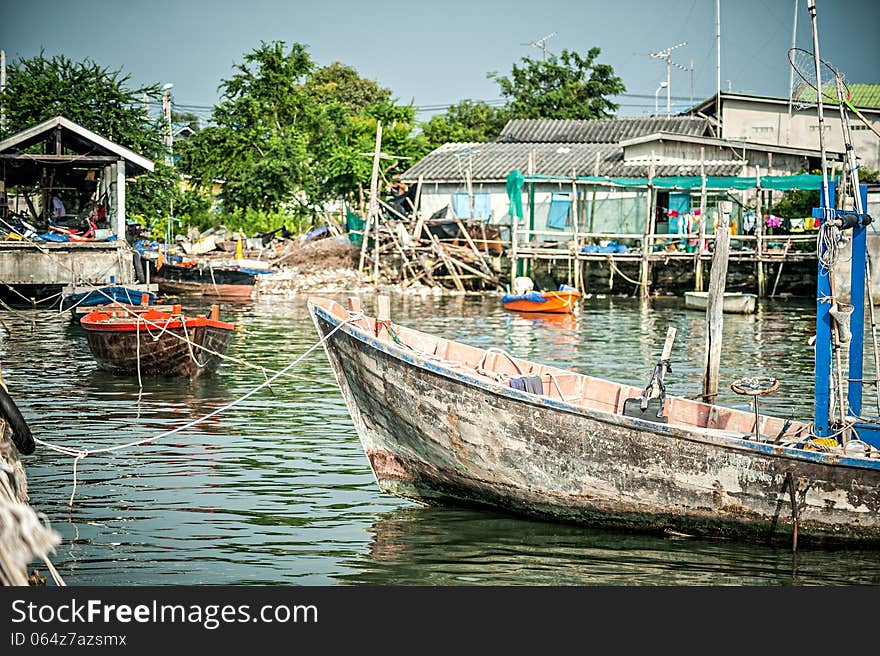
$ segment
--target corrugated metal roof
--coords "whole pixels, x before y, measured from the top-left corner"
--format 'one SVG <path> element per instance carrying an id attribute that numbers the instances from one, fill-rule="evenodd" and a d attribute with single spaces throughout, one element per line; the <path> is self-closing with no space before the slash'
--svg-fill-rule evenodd
<path id="1" fill-rule="evenodd" d="M 416 182 L 421 175 L 425 182 L 464 182 L 469 158 L 472 166 L 472 180 L 477 182 L 503 181 L 514 168 L 527 173 L 530 150 L 535 150 L 535 171 L 542 175 L 571 176 L 573 171 L 579 176 L 597 175 L 615 177 L 643 177 L 648 175 L 648 164 L 623 163 L 623 148 L 616 144 L 554 143 L 514 143 L 493 142 L 489 143 L 456 143 L 446 144 L 431 152 L 400 177 L 405 182 Z M 691 165 L 656 165 L 654 175 L 659 176 L 700 175 L 699 164 Z M 706 174 L 710 176 L 738 175 L 741 171 L 741 163 L 718 163 L 706 165 Z M 597 154 L 599 158 L 598 172 L 595 167 Z"/>
<path id="2" fill-rule="evenodd" d="M 497 140 L 504 142 L 584 143 L 614 143 L 660 131 L 699 136 L 708 134 L 708 123 L 706 119 L 683 116 L 626 118 L 591 120 L 516 119 L 508 122 Z"/>

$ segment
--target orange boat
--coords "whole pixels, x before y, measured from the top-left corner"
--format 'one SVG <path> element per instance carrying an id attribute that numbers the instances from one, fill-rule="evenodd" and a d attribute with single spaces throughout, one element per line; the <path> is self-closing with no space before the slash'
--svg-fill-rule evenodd
<path id="1" fill-rule="evenodd" d="M 572 313 L 574 309 L 574 303 L 580 297 L 580 292 L 575 288 L 564 284 L 556 291 L 549 291 L 539 292 L 531 291 L 520 294 L 507 294 L 502 297 L 502 302 L 504 309 L 520 312 L 561 313 Z"/>

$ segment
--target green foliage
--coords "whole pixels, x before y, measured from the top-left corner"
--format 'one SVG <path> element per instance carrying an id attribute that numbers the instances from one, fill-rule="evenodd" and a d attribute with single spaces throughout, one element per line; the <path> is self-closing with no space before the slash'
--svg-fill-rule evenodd
<path id="1" fill-rule="evenodd" d="M 858 170 L 858 175 L 860 183 L 880 183 L 880 170 L 867 168 L 868 167 L 860 167 Z"/>
<path id="2" fill-rule="evenodd" d="M 425 138 L 411 135 L 415 124 L 415 107 L 395 103 L 390 90 L 360 77 L 355 69 L 337 62 L 318 68 L 303 44 L 295 43 L 288 48 L 281 40 L 263 44 L 244 56 L 244 63 L 236 66 L 233 77 L 221 83 L 222 101 L 213 109 L 213 125 L 199 131 L 179 148 L 180 166 L 204 190 L 216 179 L 223 180 L 222 204 L 242 229 L 253 231 L 278 228 L 282 211 L 291 225 L 310 226 L 321 206 L 331 199 L 352 197 L 369 185 L 377 122 L 381 120 L 383 128 L 382 151 L 399 158 L 381 160 L 382 175 L 387 179 L 397 171 L 409 165 L 407 158 L 419 158 L 429 150 Z"/>
<path id="3" fill-rule="evenodd" d="M 5 98 L 7 125 L 0 137 L 6 137 L 53 117 L 61 115 L 108 139 L 147 157 L 157 158 L 163 154 L 162 126 L 159 120 L 149 120 L 143 109 L 143 96 L 158 98 L 160 91 L 157 84 L 134 89 L 128 88 L 129 76 L 103 67 L 88 59 L 82 62 L 75 62 L 63 56 L 48 58 L 41 52 L 37 57 L 15 60 L 9 65 Z"/>
<path id="4" fill-rule="evenodd" d="M 508 112 L 502 108 L 496 108 L 483 101 L 464 100 L 457 104 L 450 106 L 444 114 L 435 115 L 427 122 L 422 124 L 422 133 L 432 149 L 447 143 L 485 142 L 495 139 L 501 132 L 509 117 Z"/>
<path id="5" fill-rule="evenodd" d="M 48 58 L 42 52 L 37 57 L 15 60 L 9 65 L 5 105 L 7 120 L 6 130 L 0 137 L 14 134 L 50 118 L 60 115 L 106 138 L 148 158 L 160 160 L 165 156 L 162 121 L 148 118 L 143 109 L 143 96 L 158 98 L 160 94 L 158 84 L 130 89 L 128 76 L 101 66 L 90 60 L 75 62 L 63 56 Z M 127 205 L 134 214 L 150 213 L 161 207 L 167 207 L 176 176 L 158 164 L 155 172 L 140 177 L 128 187 Z M 64 168 L 60 173 L 69 177 L 74 173 Z M 89 194 L 83 187 L 81 194 Z M 68 180 L 66 184 L 76 184 Z"/>
<path id="6" fill-rule="evenodd" d="M 595 63 L 600 51 L 599 47 L 593 47 L 583 56 L 575 51 L 563 50 L 559 57 L 552 54 L 545 60 L 536 60 L 523 56 L 521 66 L 514 64 L 510 77 L 490 73 L 486 76 L 497 81 L 507 101 L 505 107 L 511 118 L 534 119 L 595 119 L 612 117 L 618 106 L 606 98 L 626 91 L 625 87 L 610 65 Z"/>
<path id="7" fill-rule="evenodd" d="M 820 191 L 811 190 L 792 190 L 784 194 L 783 198 L 772 205 L 771 211 L 774 215 L 785 218 L 802 218 L 812 216 L 812 209 L 819 206 Z"/>

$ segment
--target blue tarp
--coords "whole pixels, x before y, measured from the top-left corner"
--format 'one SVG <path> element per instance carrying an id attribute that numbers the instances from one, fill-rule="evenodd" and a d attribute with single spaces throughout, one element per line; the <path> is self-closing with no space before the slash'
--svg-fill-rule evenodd
<path id="1" fill-rule="evenodd" d="M 592 243 L 582 247 L 581 251 L 584 253 L 627 253 L 629 250 L 627 246 L 614 241 L 605 246 L 600 246 Z"/>
<path id="2" fill-rule="evenodd" d="M 568 221 L 571 205 L 571 193 L 555 192 L 551 196 L 551 200 L 547 223 L 547 228 L 561 229 L 565 229 L 569 223 Z"/>
<path id="3" fill-rule="evenodd" d="M 156 303 L 156 295 L 151 292 L 146 292 L 121 286 L 106 286 L 100 288 L 76 294 L 67 295 L 62 298 L 61 305 L 62 311 L 74 306 L 89 307 L 107 304 L 113 301 L 134 305 L 140 304 L 142 295 L 147 294 L 150 304 Z"/>
<path id="4" fill-rule="evenodd" d="M 505 294 L 502 298 L 502 303 L 505 303 L 517 301 L 528 301 L 538 303 L 542 303 L 547 302 L 548 299 L 539 292 L 528 292 L 530 293 L 517 295 L 513 294 Z"/>
<path id="5" fill-rule="evenodd" d="M 470 202 L 468 194 L 459 192 L 453 194 L 453 210 L 456 216 L 460 218 L 479 218 L 485 221 L 489 220 L 491 216 L 491 194 L 483 192 L 477 192 L 473 194 L 474 200 L 474 217 L 471 217 Z"/>

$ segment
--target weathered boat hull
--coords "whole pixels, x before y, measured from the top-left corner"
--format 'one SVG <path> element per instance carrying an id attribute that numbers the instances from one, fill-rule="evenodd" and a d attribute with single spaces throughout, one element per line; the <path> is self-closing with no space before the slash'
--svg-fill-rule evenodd
<path id="1" fill-rule="evenodd" d="M 216 268 L 212 271 L 210 267 L 205 268 L 176 266 L 167 263 L 157 270 L 154 260 L 145 260 L 150 268 L 150 281 L 158 284 L 160 291 L 167 294 L 197 295 L 211 298 L 235 300 L 246 300 L 251 298 L 254 292 L 257 274 L 231 269 Z"/>
<path id="2" fill-rule="evenodd" d="M 480 380 L 370 336 L 348 324 L 325 341 L 325 349 L 378 484 L 384 491 L 425 504 L 477 505 L 561 521 L 641 531 L 677 531 L 689 534 L 764 541 L 776 536 L 791 541 L 792 509 L 785 483 L 790 473 L 796 493 L 800 543 L 880 543 L 880 462 L 852 458 L 694 432 L 672 424 L 660 424 L 584 408 Z M 309 304 L 319 334 L 327 335 L 340 321 L 321 307 Z"/>
<path id="3" fill-rule="evenodd" d="M 754 313 L 756 306 L 756 295 L 747 293 L 726 292 L 724 295 L 722 306 L 723 312 L 728 313 L 732 313 L 747 314 Z M 685 308 L 706 311 L 708 303 L 708 292 L 685 292 Z"/>
<path id="4" fill-rule="evenodd" d="M 123 373 L 137 373 L 139 367 L 142 375 L 163 375 L 195 378 L 213 373 L 221 363 L 223 359 L 203 349 L 225 355 L 234 331 L 208 326 L 188 328 L 185 336 L 182 328 L 170 328 L 164 331 L 153 327 L 149 332 L 143 324 L 140 331 L 96 330 L 86 329 L 89 346 L 98 365 L 101 369 Z M 186 335 L 192 342 L 192 350 L 184 339 Z M 162 334 L 157 341 L 150 335 Z"/>

